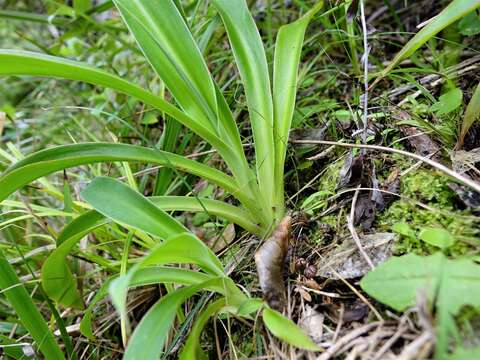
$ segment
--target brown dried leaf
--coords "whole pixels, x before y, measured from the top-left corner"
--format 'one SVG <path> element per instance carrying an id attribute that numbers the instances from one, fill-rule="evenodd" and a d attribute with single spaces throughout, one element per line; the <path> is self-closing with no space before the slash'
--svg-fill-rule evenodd
<path id="1" fill-rule="evenodd" d="M 364 257 L 359 252 L 357 247 L 352 239 L 346 239 L 342 245 L 334 250 L 330 253 L 323 256 L 323 260 L 317 264 L 318 269 L 317 276 L 338 280 L 340 276 L 345 279 L 361 277 L 371 270 Z M 387 260 L 392 255 L 393 249 L 393 245 L 398 236 L 392 233 L 378 233 L 361 236 L 361 242 L 365 251 L 366 251 L 375 266 Z"/>
<path id="2" fill-rule="evenodd" d="M 323 325 L 325 316 L 307 305 L 301 319 L 299 324 L 302 329 L 311 337 L 314 342 L 318 344 L 322 342 L 323 332 Z"/>
<path id="3" fill-rule="evenodd" d="M 236 236 L 235 228 L 234 224 L 230 224 L 225 227 L 225 228 L 222 232 L 222 233 L 214 237 L 208 241 L 208 244 L 211 249 L 215 252 L 217 252 L 225 248 L 230 244 L 232 243 Z"/>
<path id="4" fill-rule="evenodd" d="M 401 126 L 400 128 L 404 135 L 408 137 L 408 141 L 410 145 L 414 149 L 416 154 L 426 157 L 433 154 L 432 159 L 438 160 L 438 154 L 440 151 L 440 147 L 425 133 L 419 130 L 418 128 L 410 126 Z"/>
<path id="5" fill-rule="evenodd" d="M 365 160 L 363 155 L 353 156 L 353 152 L 350 152 L 347 156 L 344 164 L 339 174 L 339 181 L 336 189 L 349 188 L 358 186 L 362 180 L 364 168 L 364 160 Z"/>
<path id="6" fill-rule="evenodd" d="M 268 238 L 255 254 L 255 261 L 260 285 L 263 295 L 269 306 L 276 310 L 283 311 L 286 302 L 285 295 L 285 286 L 283 276 L 283 270 L 285 259 L 287 253 L 289 241 L 291 235 L 292 217 L 286 216 L 280 223 L 274 231 L 271 237 Z"/>
<path id="7" fill-rule="evenodd" d="M 312 300 L 312 298 L 309 292 L 304 289 L 300 287 L 297 287 L 296 290 L 302 297 L 306 302 L 311 302 Z"/>

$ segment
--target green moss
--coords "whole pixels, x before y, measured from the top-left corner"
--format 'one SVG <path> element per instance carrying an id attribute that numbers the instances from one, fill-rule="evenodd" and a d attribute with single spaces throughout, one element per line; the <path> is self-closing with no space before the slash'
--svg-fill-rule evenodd
<path id="1" fill-rule="evenodd" d="M 402 222 L 408 224 L 413 230 L 416 235 L 425 227 L 440 227 L 449 231 L 458 241 L 447 251 L 451 255 L 461 255 L 469 253 L 474 249 L 471 245 L 478 245 L 479 224 L 470 217 L 468 212 L 455 210 L 453 206 L 455 194 L 447 185 L 451 180 L 442 174 L 432 171 L 420 169 L 413 172 L 402 178 L 401 193 L 405 198 L 395 202 L 383 213 L 378 218 L 378 225 L 382 230 L 391 231 L 394 224 Z M 429 254 L 439 250 L 438 249 L 422 241 L 417 236 L 405 236 L 401 235 L 395 251 L 400 254 L 410 252 L 421 254 Z M 421 207 L 419 203 L 426 205 L 428 208 Z"/>

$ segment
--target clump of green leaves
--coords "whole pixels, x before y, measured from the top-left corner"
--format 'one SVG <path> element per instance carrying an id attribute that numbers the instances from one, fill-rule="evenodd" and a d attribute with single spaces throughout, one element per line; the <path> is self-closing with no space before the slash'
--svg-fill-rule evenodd
<path id="1" fill-rule="evenodd" d="M 277 35 L 271 82 L 270 71 L 261 37 L 245 0 L 215 0 L 211 2 L 223 22 L 244 89 L 254 141 L 255 163 L 248 163 L 233 111 L 212 76 L 179 2 L 172 0 L 154 2 L 147 0 L 114 0 L 113 2 L 152 69 L 152 78 L 159 77 L 174 99 L 175 104 L 166 101 L 164 97 L 120 77 L 83 63 L 44 54 L 12 50 L 0 50 L 0 75 L 28 75 L 72 79 L 108 88 L 137 99 L 158 113 L 167 116 L 190 129 L 213 147 L 224 160 L 229 171 L 223 171 L 169 152 L 140 146 L 112 143 L 89 143 L 60 146 L 38 152 L 18 162 L 5 171 L 0 178 L 0 202 L 29 183 L 57 171 L 76 166 L 102 162 L 135 162 L 158 165 L 198 176 L 222 188 L 239 202 L 238 206 L 199 197 L 162 196 L 148 199 L 135 190 L 136 185 L 128 166 L 123 166 L 131 187 L 112 179 L 98 177 L 82 193 L 82 198 L 95 210 L 87 211 L 78 210 L 78 216 L 66 226 L 57 238 L 57 247 L 44 264 L 42 271 L 42 286 L 52 299 L 65 306 L 83 307 L 83 300 L 66 260 L 81 238 L 101 226 L 113 221 L 128 229 L 130 240 L 137 234 L 150 252 L 127 271 L 129 260 L 129 246 L 125 246 L 120 277 L 110 282 L 110 295 L 121 316 L 123 340 L 126 344 L 128 323 L 126 297 L 129 287 L 154 283 L 174 283 L 186 286 L 172 291 L 156 303 L 142 319 L 130 339 L 125 358 L 159 358 L 178 309 L 184 301 L 200 291 L 212 291 L 221 296 L 208 305 L 195 323 L 180 358 L 196 358 L 202 356 L 198 341 L 202 329 L 210 317 L 222 312 L 247 317 L 263 308 L 263 319 L 267 328 L 280 338 L 296 346 L 314 350 L 319 349 L 295 325 L 257 300 L 249 299 L 225 273 L 220 260 L 197 238 L 165 211 L 178 210 L 209 213 L 222 217 L 261 237 L 268 235 L 285 214 L 284 187 L 284 166 L 289 131 L 295 106 L 298 68 L 305 31 L 310 21 L 322 6 L 321 1 L 296 21 L 280 28 Z M 158 268 L 168 264 L 189 264 L 197 266 L 201 271 L 192 272 L 172 267 Z M 83 1 L 75 3 L 72 15 L 85 13 L 89 5 Z M 88 314 L 82 327 L 84 334 L 91 337 Z M 153 346 L 144 346 L 152 333 L 159 337 Z M 156 121 L 148 116 L 142 120 L 147 125 Z M 98 298 L 107 295 L 102 290 Z M 74 53 L 80 49 L 73 44 Z M 151 269 L 156 271 L 152 278 Z"/>

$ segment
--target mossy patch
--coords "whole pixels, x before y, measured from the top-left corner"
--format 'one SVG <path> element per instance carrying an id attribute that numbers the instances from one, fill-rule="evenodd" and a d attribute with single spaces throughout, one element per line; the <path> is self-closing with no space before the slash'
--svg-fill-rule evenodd
<path id="1" fill-rule="evenodd" d="M 452 181 L 444 175 L 434 171 L 419 169 L 402 178 L 401 191 L 403 198 L 395 202 L 383 213 L 378 216 L 377 225 L 384 230 L 391 231 L 394 224 L 405 223 L 413 230 L 413 236 L 402 235 L 396 247 L 396 253 L 414 252 L 420 254 L 431 254 L 439 249 L 427 244 L 416 236 L 423 229 L 427 227 L 438 227 L 449 231 L 457 241 L 447 252 L 453 255 L 464 255 L 472 251 L 474 247 L 478 245 L 478 236 L 480 232 L 479 223 L 466 211 L 461 211 L 454 208 L 455 193 L 447 186 Z"/>

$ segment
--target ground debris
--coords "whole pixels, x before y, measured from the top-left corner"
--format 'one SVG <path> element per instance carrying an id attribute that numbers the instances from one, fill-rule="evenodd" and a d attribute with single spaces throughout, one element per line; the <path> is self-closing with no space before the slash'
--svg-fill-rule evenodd
<path id="1" fill-rule="evenodd" d="M 370 269 L 369 265 L 361 255 L 353 240 L 349 238 L 344 241 L 342 245 L 336 248 L 328 254 L 323 254 L 323 259 L 316 264 L 318 269 L 316 276 L 337 280 L 341 277 L 345 279 L 357 278 L 366 274 Z M 377 233 L 360 236 L 363 247 L 370 257 L 375 266 L 387 260 L 392 254 L 393 250 L 393 246 L 398 236 L 392 233 Z"/>
<path id="2" fill-rule="evenodd" d="M 400 128 L 402 132 L 407 138 L 409 144 L 414 150 L 416 154 L 426 157 L 430 157 L 434 160 L 438 161 L 439 159 L 440 147 L 432 140 L 428 134 L 420 130 L 416 127 L 410 126 L 401 126 Z"/>
<path id="3" fill-rule="evenodd" d="M 319 343 L 322 341 L 323 333 L 323 325 L 325 318 L 323 314 L 315 310 L 313 307 L 306 305 L 306 306 L 303 312 L 302 317 L 299 324 L 302 329 L 311 337 L 314 342 Z"/>

